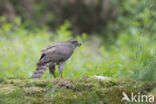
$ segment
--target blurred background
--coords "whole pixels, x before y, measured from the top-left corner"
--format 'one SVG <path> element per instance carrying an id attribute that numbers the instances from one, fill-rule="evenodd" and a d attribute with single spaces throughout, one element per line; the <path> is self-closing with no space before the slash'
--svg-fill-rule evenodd
<path id="1" fill-rule="evenodd" d="M 56 41 L 65 41 L 71 39 L 76 39 L 82 43 L 83 45 L 75 51 L 74 55 L 69 60 L 65 66 L 64 72 L 64 76 L 73 78 L 77 77 L 99 75 L 114 77 L 127 77 L 142 81 L 148 80 L 152 81 L 156 81 L 156 22 L 156 0 L 84 0 L 0 0 L 0 78 L 13 78 L 30 77 L 36 68 L 36 64 L 40 56 L 40 50 L 46 46 Z M 52 79 L 52 76 L 47 71 L 41 79 Z"/>

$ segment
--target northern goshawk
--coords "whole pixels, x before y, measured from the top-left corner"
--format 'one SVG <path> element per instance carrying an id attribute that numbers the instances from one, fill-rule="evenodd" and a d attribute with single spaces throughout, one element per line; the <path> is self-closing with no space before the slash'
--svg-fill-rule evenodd
<path id="1" fill-rule="evenodd" d="M 49 67 L 49 71 L 54 77 L 55 78 L 56 78 L 55 71 L 55 66 L 58 65 L 59 71 L 59 75 L 60 73 L 62 78 L 63 76 L 63 72 L 64 66 L 67 60 L 71 56 L 74 51 L 75 48 L 79 46 L 80 47 L 81 45 L 82 44 L 75 40 L 67 40 L 69 41 L 61 42 L 57 42 L 53 44 L 48 46 L 42 50 L 41 51 L 41 56 L 37 64 L 37 68 L 35 72 L 34 73 L 31 78 L 40 78 L 46 70 L 48 66 Z"/>

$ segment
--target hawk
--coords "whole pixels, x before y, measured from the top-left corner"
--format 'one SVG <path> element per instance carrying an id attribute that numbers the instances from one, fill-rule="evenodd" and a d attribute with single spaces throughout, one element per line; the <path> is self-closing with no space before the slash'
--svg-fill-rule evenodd
<path id="1" fill-rule="evenodd" d="M 63 73 L 62 75 L 64 67 L 64 66 L 66 62 L 70 57 L 73 53 L 75 48 L 81 46 L 81 43 L 77 42 L 79 41 L 73 40 L 67 40 L 69 41 L 61 42 L 57 42 L 53 44 L 48 46 L 45 48 L 41 50 L 41 56 L 37 64 L 37 68 L 35 72 L 33 74 L 31 78 L 40 78 L 46 70 L 48 66 L 49 67 L 49 71 L 54 77 L 55 78 L 56 78 L 55 71 L 55 66 L 58 65 L 59 71 L 60 76 L 61 74 L 61 78 L 63 78 Z"/>

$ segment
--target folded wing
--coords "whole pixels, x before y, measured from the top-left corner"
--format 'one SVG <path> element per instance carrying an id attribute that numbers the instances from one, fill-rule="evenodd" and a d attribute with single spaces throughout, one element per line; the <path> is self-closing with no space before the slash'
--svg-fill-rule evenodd
<path id="1" fill-rule="evenodd" d="M 58 63 L 64 61 L 65 61 L 72 55 L 73 51 L 72 46 L 71 48 L 70 44 L 63 42 L 58 42 L 60 43 L 55 43 L 52 45 L 50 45 L 41 51 L 41 57 L 37 65 L 39 65 L 37 66 L 43 65 L 47 63 Z"/>

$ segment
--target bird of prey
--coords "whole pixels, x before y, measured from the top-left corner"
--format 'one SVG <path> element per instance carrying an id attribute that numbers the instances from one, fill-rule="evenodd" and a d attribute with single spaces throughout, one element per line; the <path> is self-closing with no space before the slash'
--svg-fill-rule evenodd
<path id="1" fill-rule="evenodd" d="M 69 41 L 61 42 L 57 42 L 53 44 L 48 46 L 42 50 L 41 51 L 41 56 L 37 64 L 37 68 L 35 72 L 33 74 L 31 78 L 40 78 L 46 70 L 48 66 L 49 67 L 49 71 L 54 77 L 55 78 L 56 78 L 55 71 L 55 66 L 58 65 L 59 70 L 59 74 L 61 74 L 62 79 L 63 77 L 63 73 L 62 75 L 64 67 L 64 66 L 66 62 L 70 57 L 74 51 L 74 50 L 76 47 L 80 47 L 81 45 L 82 44 L 75 40 L 67 40 Z"/>

